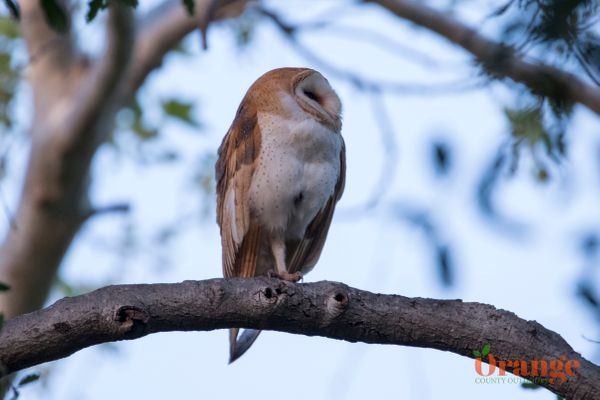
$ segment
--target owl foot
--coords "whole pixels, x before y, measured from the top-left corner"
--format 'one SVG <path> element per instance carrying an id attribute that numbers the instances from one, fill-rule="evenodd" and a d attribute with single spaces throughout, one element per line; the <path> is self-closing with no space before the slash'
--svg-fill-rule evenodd
<path id="1" fill-rule="evenodd" d="M 295 283 L 299 281 L 303 278 L 303 274 L 300 272 L 290 273 L 286 271 L 278 272 L 279 271 L 270 270 L 267 275 L 271 278 L 273 277 L 277 277 L 283 280 Z"/>

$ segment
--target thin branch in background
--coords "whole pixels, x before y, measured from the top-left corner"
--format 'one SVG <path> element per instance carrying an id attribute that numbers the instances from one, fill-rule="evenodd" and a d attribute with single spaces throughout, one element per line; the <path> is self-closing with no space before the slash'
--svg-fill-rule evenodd
<path id="1" fill-rule="evenodd" d="M 381 139 L 384 157 L 378 178 L 367 200 L 362 204 L 346 209 L 342 209 L 337 213 L 344 218 L 352 218 L 358 216 L 362 216 L 376 208 L 391 188 L 397 172 L 398 156 L 398 146 L 392 122 L 382 97 L 382 93 L 370 92 L 371 110 L 378 128 L 378 130 Z"/>
<path id="2" fill-rule="evenodd" d="M 515 1 L 516 0 L 508 0 L 506 3 L 501 6 L 497 8 L 486 16 L 485 19 L 486 20 L 496 17 L 497 17 L 507 12 L 508 10 L 512 5 Z"/>
<path id="3" fill-rule="evenodd" d="M 582 338 L 587 341 L 592 343 L 599 344 L 600 344 L 600 340 L 596 340 L 592 339 L 589 338 L 584 335 L 581 335 Z"/>
<path id="4" fill-rule="evenodd" d="M 395 218 L 406 221 L 417 229 L 421 230 L 435 257 L 435 265 L 437 268 L 437 275 L 443 287 L 448 288 L 454 285 L 455 281 L 455 272 L 453 252 L 450 249 L 450 245 L 442 239 L 438 228 L 439 224 L 434 223 L 431 215 L 427 210 L 412 206 L 405 203 L 397 202 L 392 207 L 392 212 Z"/>
<path id="5" fill-rule="evenodd" d="M 353 12 L 352 6 L 355 6 L 359 3 L 353 0 L 346 2 L 334 2 L 333 6 L 317 15 L 310 18 L 309 22 L 303 22 L 302 25 L 318 27 L 318 26 L 329 25 L 334 22 L 340 20 L 346 13 Z"/>
<path id="6" fill-rule="evenodd" d="M 7 9 L 8 9 L 11 16 L 13 18 L 16 20 L 20 20 L 20 11 L 17 3 L 12 0 L 4 0 L 4 3 Z"/>
<path id="7" fill-rule="evenodd" d="M 426 53 L 406 45 L 374 30 L 365 28 L 360 26 L 352 26 L 339 24 L 340 19 L 344 13 L 353 12 L 357 11 L 351 7 L 357 4 L 351 2 L 346 4 L 338 4 L 320 15 L 314 17 L 310 20 L 301 22 L 293 25 L 294 29 L 299 32 L 311 32 L 317 30 L 325 30 L 330 34 L 342 36 L 345 38 L 353 38 L 367 43 L 375 47 L 379 47 L 385 50 L 389 50 L 393 55 L 405 57 L 406 61 L 412 62 L 428 68 L 448 68 L 448 62 L 434 59 Z M 271 11 L 267 10 L 268 13 L 275 14 Z"/>
<path id="8" fill-rule="evenodd" d="M 335 24 L 337 25 L 320 25 L 314 26 L 304 25 L 300 25 L 296 28 L 301 32 L 311 32 L 314 30 L 326 30 L 328 34 L 338 35 L 348 39 L 353 38 L 360 41 L 366 42 L 375 47 L 379 47 L 385 50 L 389 50 L 392 54 L 397 55 L 405 56 L 407 61 L 415 63 L 425 67 L 438 69 L 442 67 L 441 62 L 431 57 L 428 54 L 394 40 L 385 35 L 373 30 L 357 26 L 350 26 Z M 443 67 L 447 68 L 447 63 L 443 63 Z"/>
<path id="9" fill-rule="evenodd" d="M 371 195 L 364 206 L 365 210 L 373 209 L 377 206 L 392 186 L 397 171 L 398 157 L 398 147 L 392 122 L 381 95 L 373 92 L 370 97 L 371 98 L 372 112 L 375 118 L 382 143 L 384 159 L 378 181 L 375 185 Z"/>
<path id="10" fill-rule="evenodd" d="M 117 204 L 106 205 L 108 206 L 97 207 L 92 209 L 85 214 L 84 219 L 86 220 L 93 217 L 105 214 L 116 213 L 129 213 L 131 208 L 130 204 L 126 203 L 115 203 Z"/>
<path id="11" fill-rule="evenodd" d="M 507 169 L 513 173 L 516 169 L 516 163 L 518 159 L 518 153 L 515 145 L 509 142 L 501 145 L 498 149 L 495 156 L 490 164 L 484 171 L 477 186 L 477 199 L 479 208 L 482 214 L 491 222 L 499 228 L 509 234 L 509 236 L 522 237 L 526 232 L 526 226 L 507 217 L 500 214 L 497 210 L 493 200 L 493 195 L 501 179 L 501 175 Z M 508 157 L 513 157 L 511 161 Z"/>
<path id="12" fill-rule="evenodd" d="M 360 76 L 352 72 L 338 67 L 325 61 L 314 53 L 314 52 L 295 39 L 291 39 L 290 41 L 297 52 L 320 69 L 331 75 L 348 82 L 358 90 L 368 92 L 385 92 L 402 95 L 444 95 L 450 93 L 455 94 L 459 92 L 469 91 L 478 89 L 488 84 L 482 80 L 467 81 L 463 79 L 455 81 L 436 84 L 421 84 L 390 81 L 380 81 L 370 80 Z"/>
<path id="13" fill-rule="evenodd" d="M 15 221 L 15 217 L 14 214 L 10 208 L 6 199 L 1 185 L 0 186 L 0 202 L 2 203 L 2 207 L 8 223 L 9 223 L 10 229 L 15 230 L 17 230 L 17 225 Z"/>
<path id="14" fill-rule="evenodd" d="M 588 76 L 596 85 L 600 86 L 600 80 L 596 77 L 584 55 L 583 52 L 578 44 L 576 44 L 571 48 L 575 55 L 580 65 Z M 596 65 L 595 68 L 600 68 L 600 65 Z"/>
<path id="15" fill-rule="evenodd" d="M 261 14 L 269 19 L 280 29 L 284 36 L 298 53 L 310 62 L 329 74 L 343 80 L 347 81 L 359 90 L 363 91 L 378 92 L 391 92 L 404 95 L 412 94 L 421 95 L 429 95 L 454 93 L 473 90 L 486 86 L 487 82 L 479 77 L 474 80 L 469 80 L 461 79 L 456 81 L 433 84 L 420 84 L 389 81 L 377 81 L 368 79 L 360 76 L 350 71 L 336 66 L 326 61 L 300 42 L 297 37 L 297 33 L 300 28 L 296 26 L 288 24 L 277 14 L 262 7 L 257 7 L 256 10 Z"/>

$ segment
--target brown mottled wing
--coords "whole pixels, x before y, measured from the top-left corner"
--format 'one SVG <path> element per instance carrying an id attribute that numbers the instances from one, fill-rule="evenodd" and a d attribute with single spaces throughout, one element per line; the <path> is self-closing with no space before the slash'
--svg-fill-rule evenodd
<path id="1" fill-rule="evenodd" d="M 345 151 L 345 146 L 343 140 L 340 155 L 340 174 L 333 193 L 326 204 L 324 208 L 319 211 L 307 228 L 304 238 L 299 241 L 286 243 L 286 247 L 288 251 L 288 258 L 286 261 L 289 273 L 300 272 L 308 272 L 316 263 L 320 257 L 332 219 L 336 203 L 341 198 L 345 184 L 345 172 L 346 168 Z"/>
<path id="2" fill-rule="evenodd" d="M 217 219 L 221 232 L 223 273 L 225 277 L 251 277 L 255 274 L 260 242 L 261 231 L 260 227 L 253 224 L 250 218 L 248 195 L 256 160 L 260 151 L 261 135 L 257 120 L 256 110 L 245 98 L 240 105 L 235 118 L 218 151 L 218 160 L 215 167 L 217 184 Z"/>

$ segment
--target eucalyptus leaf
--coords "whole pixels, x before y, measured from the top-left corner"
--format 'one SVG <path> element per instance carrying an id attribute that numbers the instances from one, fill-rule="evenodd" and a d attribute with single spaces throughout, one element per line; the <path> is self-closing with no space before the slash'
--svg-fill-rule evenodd
<path id="1" fill-rule="evenodd" d="M 194 14 L 195 2 L 194 0 L 182 0 L 185 7 L 190 16 L 191 16 Z"/>
<path id="2" fill-rule="evenodd" d="M 33 382 L 37 381 L 40 377 L 40 374 L 34 373 L 30 374 L 29 374 L 24 377 L 19 381 L 18 386 L 21 387 Z"/>
<path id="3" fill-rule="evenodd" d="M 88 10 L 86 14 L 86 20 L 87 22 L 91 22 L 97 15 L 99 11 L 106 8 L 107 4 L 105 0 L 92 0 L 88 2 Z"/>
<path id="4" fill-rule="evenodd" d="M 64 9 L 54 0 L 40 0 L 41 4 L 46 20 L 51 27 L 56 31 L 60 33 L 66 33 L 69 28 L 69 19 Z"/>
<path id="5" fill-rule="evenodd" d="M 196 127 L 200 124 L 192 117 L 191 113 L 194 107 L 194 104 L 190 102 L 185 102 L 174 99 L 170 99 L 161 103 L 164 112 L 168 116 L 179 120 L 187 124 Z"/>

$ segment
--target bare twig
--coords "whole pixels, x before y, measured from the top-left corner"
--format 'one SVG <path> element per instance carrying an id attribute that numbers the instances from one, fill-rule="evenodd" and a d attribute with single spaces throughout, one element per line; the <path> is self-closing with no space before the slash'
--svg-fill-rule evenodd
<path id="1" fill-rule="evenodd" d="M 89 132 L 107 112 L 113 114 L 119 105 L 115 104 L 117 89 L 124 76 L 123 71 L 127 69 L 132 54 L 134 33 L 133 18 L 131 7 L 117 2 L 112 2 L 109 8 L 107 28 L 107 49 L 99 61 L 92 68 L 79 91 L 74 96 L 76 100 L 68 118 L 70 127 L 69 132 L 64 134 L 63 140 L 90 144 L 92 148 L 99 143 L 95 140 L 89 140 Z M 74 142 L 71 147 L 79 147 Z"/>
<path id="2" fill-rule="evenodd" d="M 337 214 L 343 218 L 362 216 L 366 213 L 375 209 L 381 202 L 389 190 L 393 185 L 393 181 L 396 175 L 398 160 L 398 147 L 394 130 L 391 119 L 384 103 L 381 93 L 371 93 L 370 97 L 372 111 L 379 133 L 381 139 L 384 157 L 378 177 L 367 200 L 363 203 L 353 207 L 339 210 Z"/>
<path id="3" fill-rule="evenodd" d="M 117 203 L 109 205 L 100 207 L 96 207 L 90 210 L 84 215 L 84 219 L 89 219 L 89 218 L 104 214 L 121 213 L 125 214 L 130 212 L 131 208 L 130 204 L 126 203 Z"/>
<path id="4" fill-rule="evenodd" d="M 338 24 L 330 24 L 312 25 L 305 24 L 296 26 L 300 32 L 312 32 L 317 29 L 325 31 L 329 34 L 341 36 L 346 39 L 351 39 L 363 41 L 375 47 L 379 47 L 392 55 L 405 57 L 406 61 L 418 64 L 424 67 L 436 69 L 442 68 L 440 61 L 435 59 L 424 52 L 394 40 L 387 36 L 371 29 L 358 26 L 350 26 Z M 446 67 L 446 62 L 443 66 Z"/>
<path id="5" fill-rule="evenodd" d="M 299 26 L 292 25 L 286 22 L 276 13 L 263 7 L 256 7 L 256 10 L 269 19 L 280 29 L 284 36 L 299 54 L 324 72 L 350 83 L 359 90 L 373 92 L 377 93 L 384 92 L 406 95 L 412 94 L 417 95 L 433 95 L 453 93 L 477 89 L 485 85 L 485 81 L 481 79 L 468 81 L 464 79 L 452 82 L 419 84 L 420 83 L 389 81 L 379 81 L 366 78 L 348 70 L 334 65 L 318 55 L 308 47 L 302 44 L 297 38 L 297 34 L 302 28 Z"/>
<path id="6" fill-rule="evenodd" d="M 149 73 L 160 65 L 165 54 L 172 49 L 189 33 L 212 21 L 238 16 L 243 12 L 246 2 L 245 0 L 224 1 L 204 0 L 196 0 L 194 15 L 190 16 L 180 2 L 166 0 L 139 20 L 139 27 L 136 37 L 136 43 L 133 60 L 124 92 L 130 96 L 139 88 Z M 207 21 L 208 15 L 212 15 L 211 21 Z"/>

